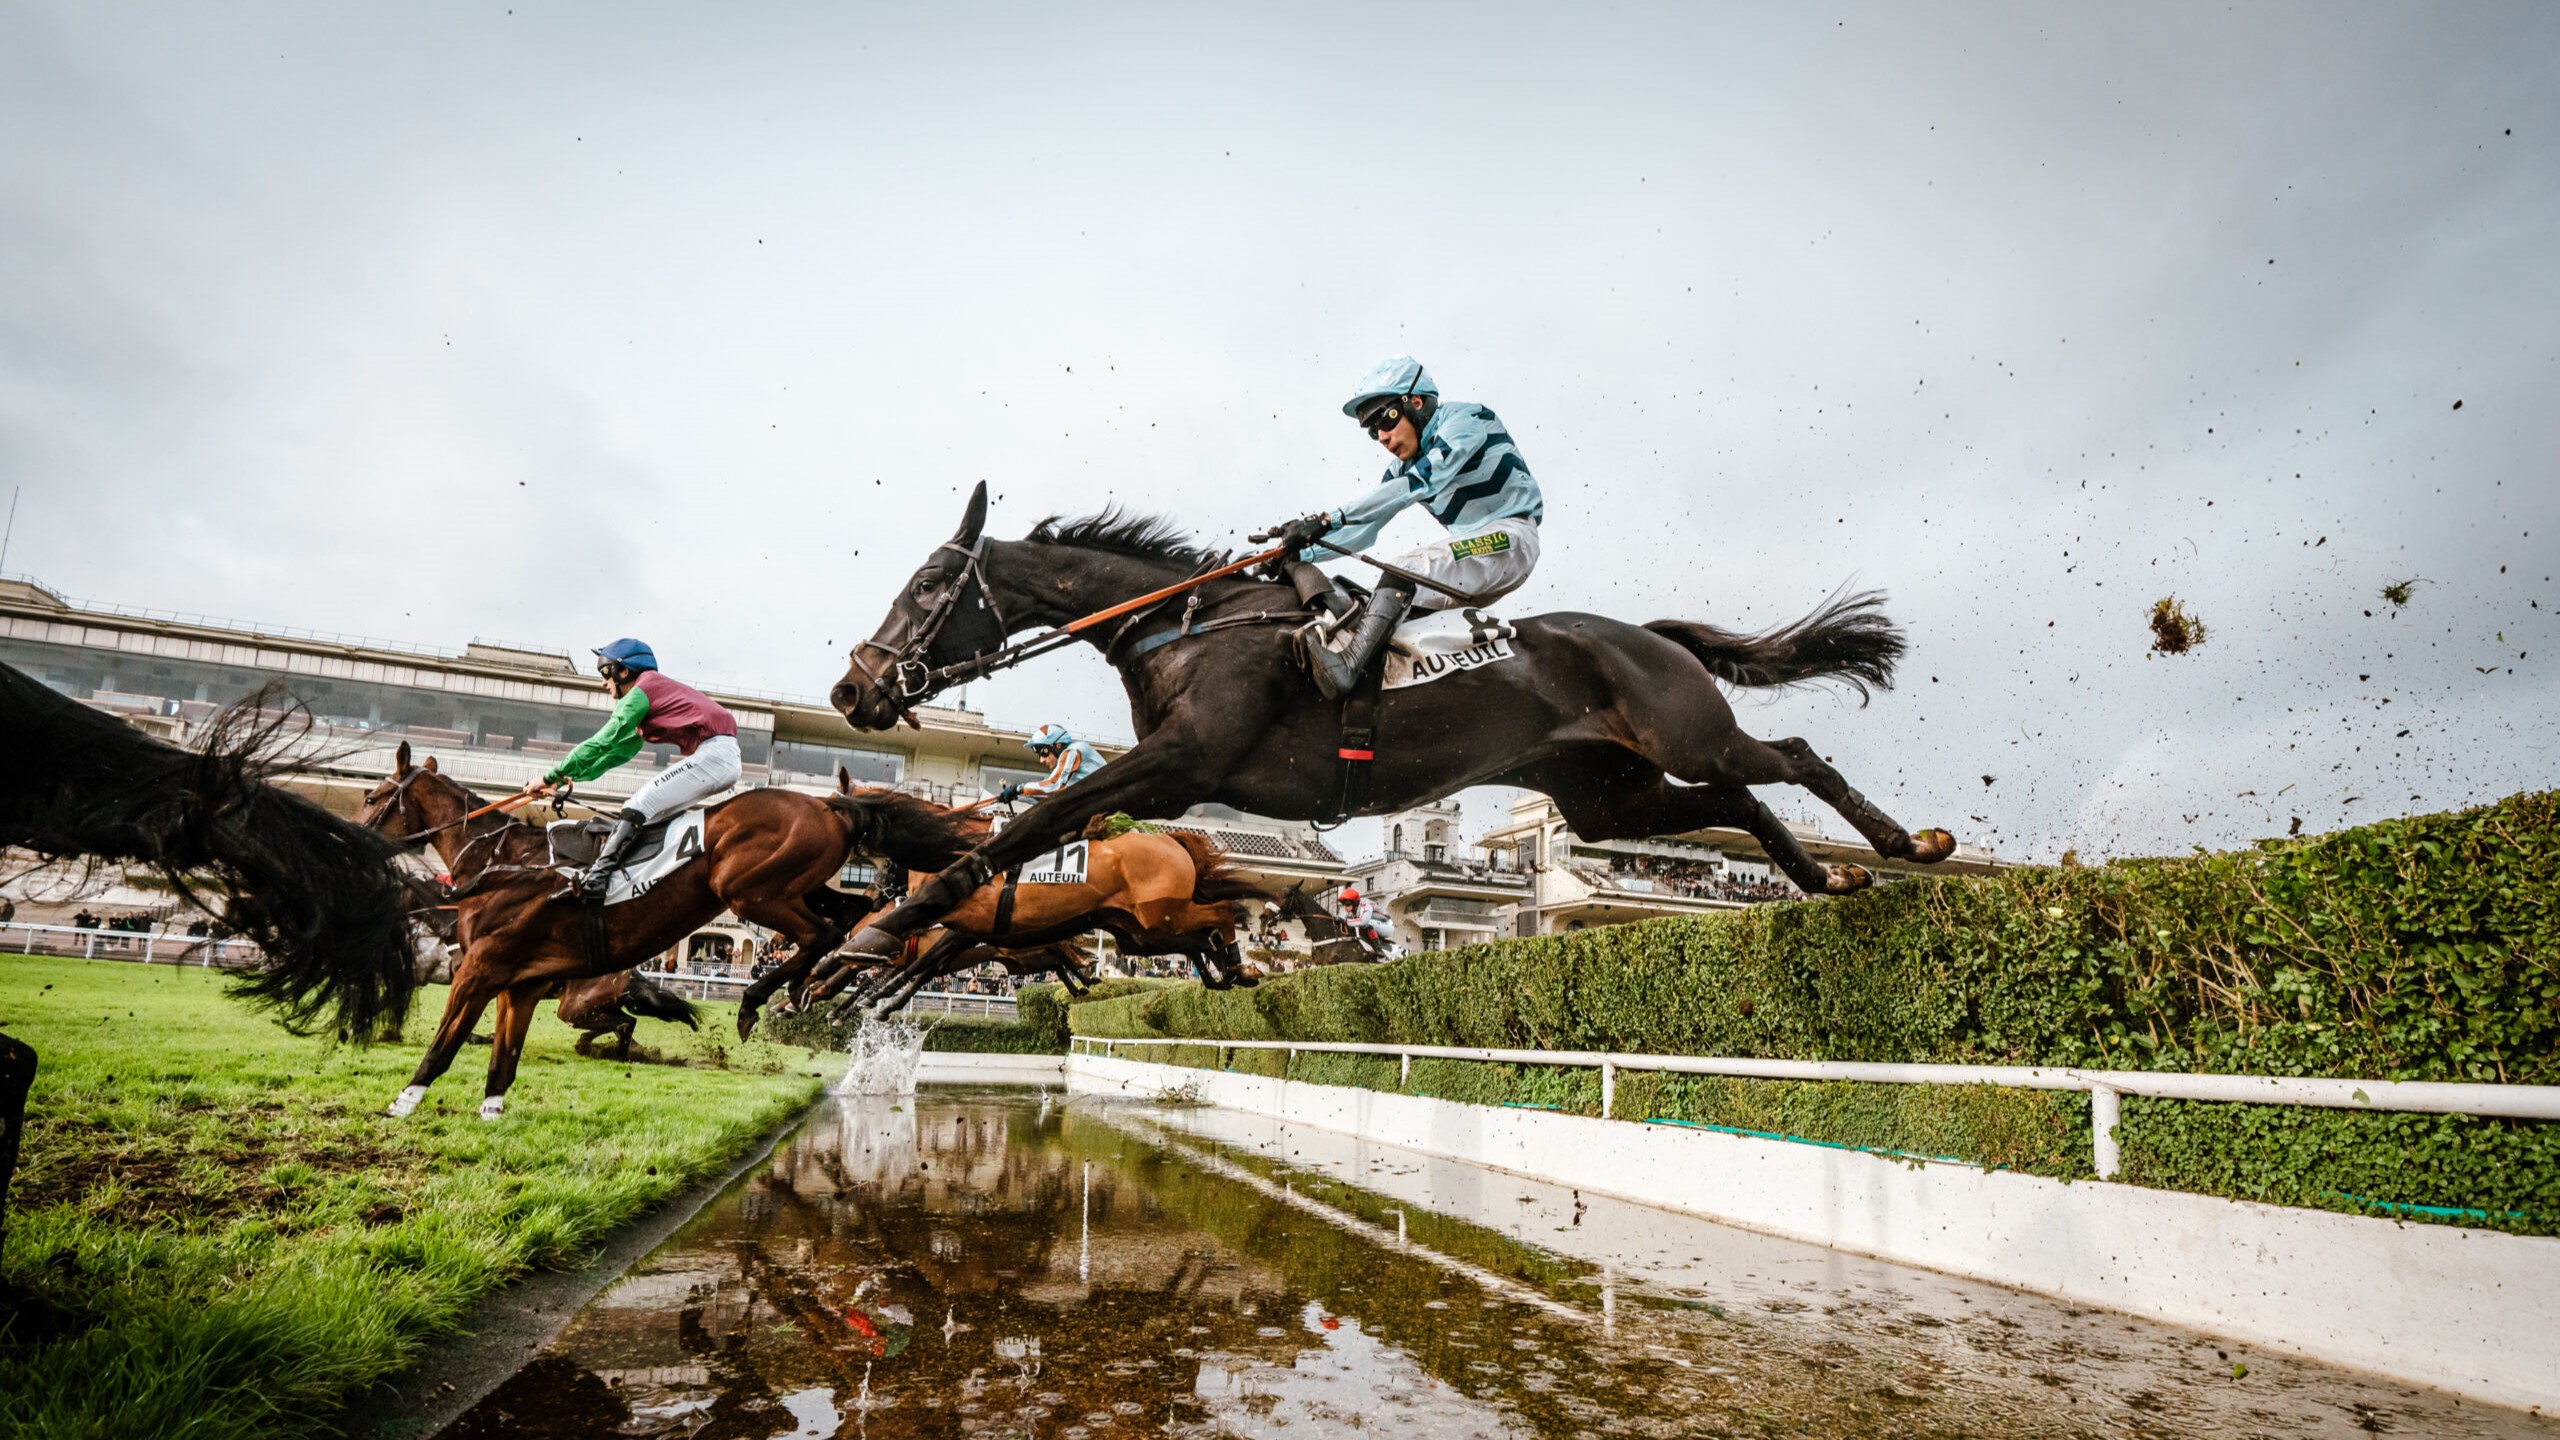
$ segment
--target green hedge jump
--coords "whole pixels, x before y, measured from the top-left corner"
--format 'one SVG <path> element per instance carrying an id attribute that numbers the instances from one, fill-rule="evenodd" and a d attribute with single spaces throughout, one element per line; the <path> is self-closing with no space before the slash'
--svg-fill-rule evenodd
<path id="1" fill-rule="evenodd" d="M 1866 1061 L 2059 1065 L 2136 1070 L 2555 1084 L 2560 1072 L 2560 792 L 2543 792 L 2460 813 L 2420 816 L 2236 852 L 1905 881 L 1851 896 L 1467 947 L 1378 966 L 1326 967 L 1229 993 L 1183 985 L 1074 1006 L 1073 1033 L 1100 1037 L 1286 1039 Z M 2256 1200 L 2560 1234 L 2560 1125 L 2533 1122 L 2127 1098 L 2119 1131 L 2127 1182 Z M 1708 1124 L 2074 1178 L 2091 1174 L 2087 1096 L 1960 1087 L 1759 1081 L 1621 1073 L 1615 1116 Z M 1597 1114 L 1598 1081 L 1591 1071 L 1419 1061 L 1402 1087 L 1393 1060 L 1305 1055 L 1292 1078 Z M 1230 1068 L 1277 1074 L 1282 1056 L 1235 1051 Z M 1122 1053 L 1200 1067 L 1215 1063 L 1209 1050 Z"/>

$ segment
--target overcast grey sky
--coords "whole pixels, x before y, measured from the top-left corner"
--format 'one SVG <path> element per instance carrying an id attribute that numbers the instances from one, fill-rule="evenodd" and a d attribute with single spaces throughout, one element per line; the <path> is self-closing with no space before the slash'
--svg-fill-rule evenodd
<path id="1" fill-rule="evenodd" d="M 1129 7 L 0 4 L 0 483 L 25 487 L 8 563 L 76 596 L 455 645 L 475 635 L 578 648 L 637 632 L 679 676 L 820 694 L 980 477 L 996 490 L 995 533 L 1114 502 L 1173 515 L 1215 540 L 1358 494 L 1384 458 L 1335 409 L 1377 357 L 1417 353 L 1451 394 L 1498 408 L 1548 492 L 1545 559 L 1509 606 L 1770 625 L 1850 579 L 1887 589 L 1913 644 L 1902 686 L 1862 711 L 1823 694 L 1741 701 L 1756 734 L 1804 734 L 1908 824 L 1944 823 L 2013 855 L 2151 853 L 2473 802 L 2560 782 L 2552 577 L 2560 563 L 2560 7 L 2525 5 L 2015 6 Z M 972 691 L 997 719 L 1129 730 L 1112 676 L 1080 651 Z M 2147 607 L 2174 592 L 2212 627 L 2197 653 L 2147 657 Z M 2418 576 L 2405 611 L 2378 591 Z"/>

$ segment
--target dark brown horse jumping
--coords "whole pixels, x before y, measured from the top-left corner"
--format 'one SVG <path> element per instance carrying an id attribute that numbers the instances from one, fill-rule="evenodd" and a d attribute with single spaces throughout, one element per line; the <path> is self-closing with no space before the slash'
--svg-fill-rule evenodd
<path id="1" fill-rule="evenodd" d="M 1840 813 L 1880 854 L 1930 864 L 1954 853 L 1954 837 L 1939 828 L 1909 833 L 1855 790 L 1802 738 L 1765 742 L 1743 733 L 1717 683 L 1770 687 L 1833 678 L 1859 691 L 1887 687 L 1904 643 L 1871 594 L 1837 598 L 1796 623 L 1753 637 L 1681 620 L 1637 626 L 1595 615 L 1559 613 L 1518 620 L 1510 659 L 1382 694 L 1372 746 L 1346 735 L 1343 707 L 1319 698 L 1292 652 L 1293 630 L 1312 615 L 1278 579 L 1229 576 L 1079 634 L 1120 671 L 1140 741 L 1097 775 L 1053 795 L 854 937 L 857 953 L 886 956 L 996 874 L 1072 837 L 1096 814 L 1169 815 L 1212 801 L 1275 817 L 1319 820 L 1405 808 L 1483 783 L 1519 786 L 1551 795 L 1576 833 L 1594 839 L 1680 833 L 1713 825 L 1745 828 L 1806 892 L 1844 894 L 1870 883 L 1864 868 L 1817 863 L 1748 787 L 1782 783 L 1803 786 Z M 830 700 L 858 728 L 890 728 L 928 696 L 993 669 L 1013 634 L 1056 627 L 1183 582 L 1223 562 L 1154 521 L 1108 515 L 1070 523 L 1044 521 L 1019 542 L 985 538 L 986 490 L 978 486 L 957 533 L 910 578 L 874 636 L 857 647 Z"/>
<path id="2" fill-rule="evenodd" d="M 789 938 L 803 955 L 827 953 L 844 939 L 843 923 L 811 900 L 842 865 L 860 835 L 862 817 L 826 800 L 779 789 L 754 789 L 708 809 L 703 830 L 704 855 L 670 873 L 645 893 L 602 910 L 600 958 L 584 904 L 563 895 L 541 829 L 499 814 L 480 814 L 477 796 L 437 771 L 432 757 L 416 766 L 403 742 L 392 775 L 370 792 L 357 820 L 402 844 L 432 844 L 453 879 L 463 952 L 438 1030 L 411 1081 L 387 1109 L 395 1117 L 409 1114 L 459 1053 L 483 1009 L 496 1002 L 495 1035 L 481 1118 L 500 1117 L 536 1005 L 561 983 L 628 969 L 665 950 L 725 909 Z"/>

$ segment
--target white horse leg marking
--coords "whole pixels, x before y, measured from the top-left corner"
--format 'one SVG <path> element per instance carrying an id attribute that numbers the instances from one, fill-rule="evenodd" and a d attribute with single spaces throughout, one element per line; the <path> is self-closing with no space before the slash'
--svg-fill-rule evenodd
<path id="1" fill-rule="evenodd" d="M 505 1105 L 505 1097 L 501 1095 L 484 1097 L 479 1109 L 479 1118 L 483 1121 L 494 1121 L 501 1118 Z"/>
<path id="2" fill-rule="evenodd" d="M 405 1118 L 414 1112 L 426 1093 L 426 1086 L 410 1085 L 402 1089 L 389 1104 L 385 1113 L 391 1118 Z"/>

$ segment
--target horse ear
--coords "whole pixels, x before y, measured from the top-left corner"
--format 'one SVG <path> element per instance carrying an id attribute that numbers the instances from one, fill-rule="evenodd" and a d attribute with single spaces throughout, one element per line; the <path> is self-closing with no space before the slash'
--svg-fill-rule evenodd
<path id="1" fill-rule="evenodd" d="M 837 774 L 837 787 L 839 794 L 849 797 L 852 793 L 852 779 L 848 768 L 840 763 Z"/>
<path id="2" fill-rule="evenodd" d="M 395 754 L 395 777 L 404 776 L 412 769 L 412 753 L 410 743 L 404 739 L 398 744 Z"/>
<path id="3" fill-rule="evenodd" d="M 986 483 L 982 480 L 975 486 L 961 525 L 952 543 L 965 547 L 976 544 L 982 533 L 987 514 L 988 498 Z"/>
<path id="4" fill-rule="evenodd" d="M 430 773 L 437 773 L 437 761 L 435 757 L 429 756 L 423 762 L 421 768 Z"/>

